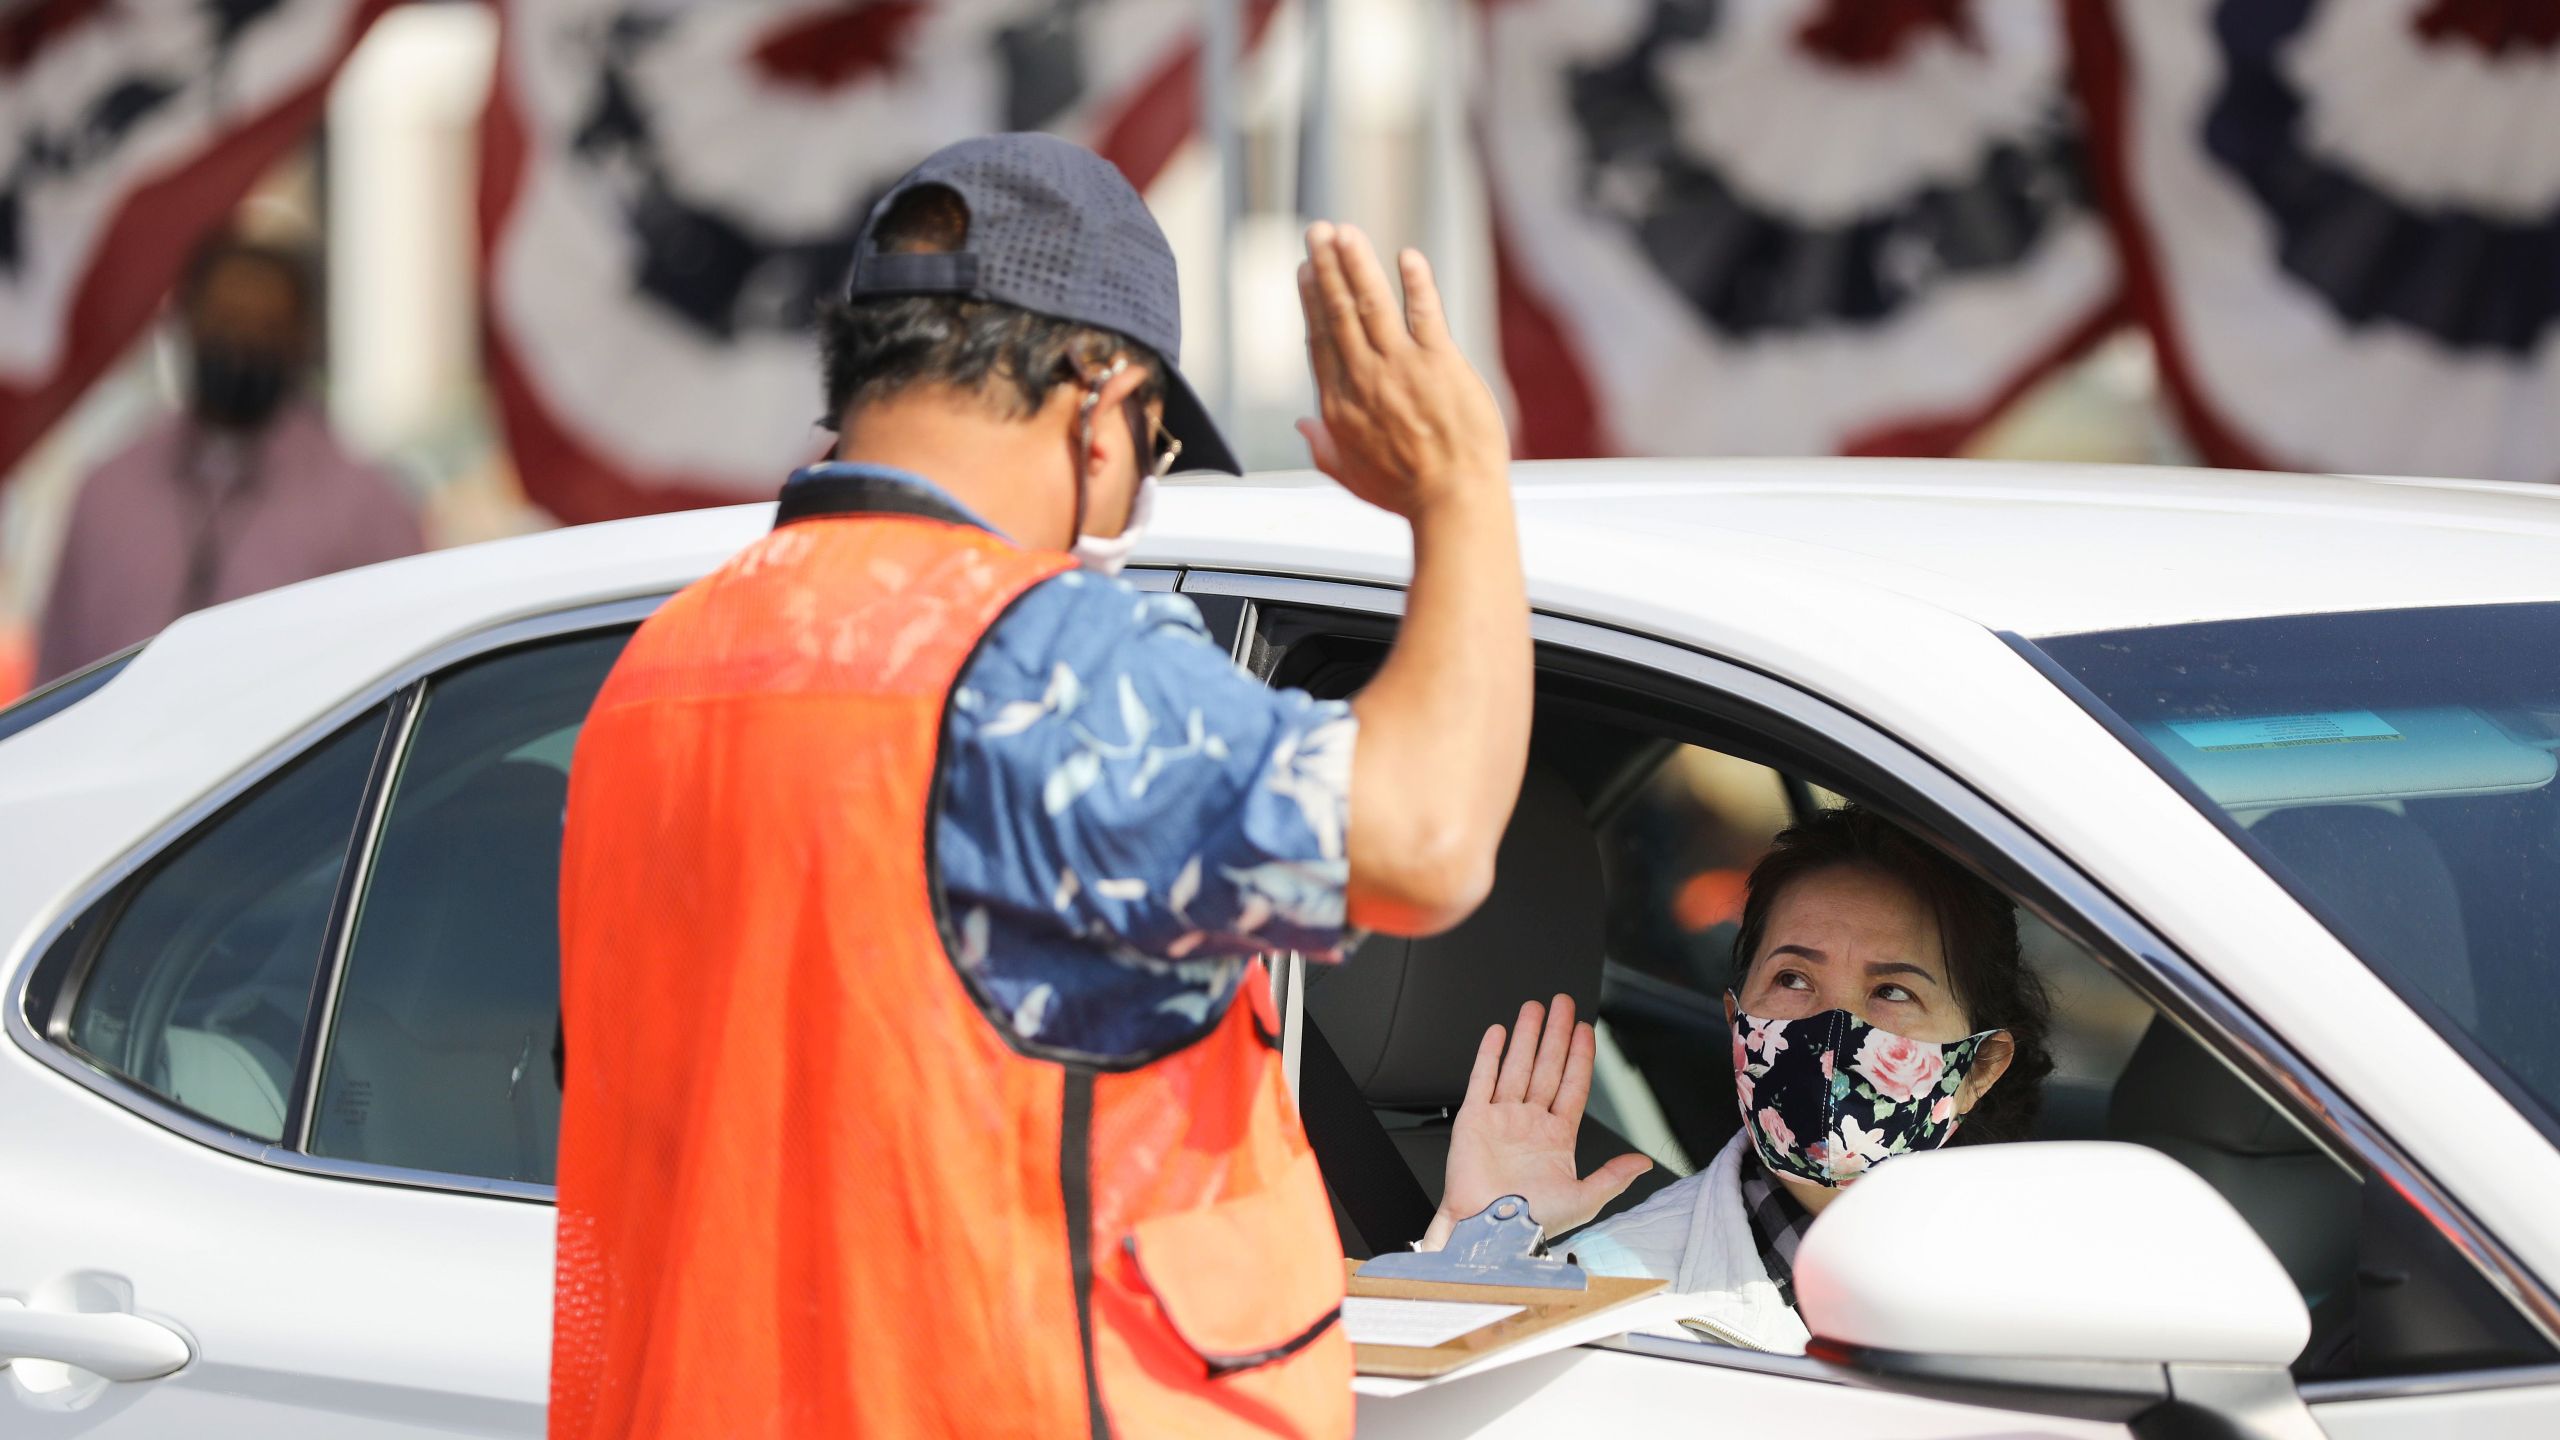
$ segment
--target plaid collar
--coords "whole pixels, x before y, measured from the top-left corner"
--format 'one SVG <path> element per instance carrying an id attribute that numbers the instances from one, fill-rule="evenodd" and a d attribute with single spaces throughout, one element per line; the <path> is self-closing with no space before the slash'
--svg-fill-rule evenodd
<path id="1" fill-rule="evenodd" d="M 1762 1262 L 1784 1303 L 1794 1307 L 1793 1262 L 1802 1240 L 1815 1218 L 1784 1186 L 1773 1179 L 1754 1149 L 1739 1178 L 1744 1206 Z"/>

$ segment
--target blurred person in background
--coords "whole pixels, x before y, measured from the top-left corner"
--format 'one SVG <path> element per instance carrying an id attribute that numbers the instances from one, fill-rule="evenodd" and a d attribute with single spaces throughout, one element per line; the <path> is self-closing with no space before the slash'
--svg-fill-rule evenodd
<path id="1" fill-rule="evenodd" d="M 416 515 L 391 480 L 344 451 L 302 391 L 317 350 L 320 309 L 315 265 L 300 249 L 225 232 L 207 243 L 188 269 L 176 302 L 187 358 L 185 410 L 160 422 L 85 480 L 75 503 L 40 624 L 35 678 L 47 681 L 149 637 L 183 614 L 255 592 L 416 552 L 423 547 Z"/>

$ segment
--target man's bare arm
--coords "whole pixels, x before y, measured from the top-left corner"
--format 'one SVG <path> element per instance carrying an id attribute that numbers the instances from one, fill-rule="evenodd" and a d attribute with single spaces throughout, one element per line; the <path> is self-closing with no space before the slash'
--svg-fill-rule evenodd
<path id="1" fill-rule="evenodd" d="M 1414 535 L 1414 568 L 1402 628 L 1385 664 L 1352 704 L 1359 720 L 1348 839 L 1350 919 L 1361 927 L 1399 934 L 1431 934 L 1462 921 L 1490 889 L 1495 851 L 1519 789 L 1529 729 L 1531 658 L 1526 601 L 1508 478 L 1509 447 L 1498 406 L 1454 342 L 1428 264 L 1413 250 L 1399 256 L 1406 301 L 1398 306 L 1373 250 L 1358 230 L 1321 224 L 1312 227 L 1299 280 L 1322 419 L 1300 423 L 1318 467 L 1359 497 L 1407 518 Z"/>

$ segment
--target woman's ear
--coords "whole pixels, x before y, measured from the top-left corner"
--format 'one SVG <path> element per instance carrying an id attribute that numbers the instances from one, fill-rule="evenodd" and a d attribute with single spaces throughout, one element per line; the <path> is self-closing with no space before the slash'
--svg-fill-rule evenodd
<path id="1" fill-rule="evenodd" d="M 1998 1031 L 1984 1039 L 1956 1096 L 1956 1113 L 1960 1116 L 1968 1113 L 2005 1073 L 2015 1055 L 2014 1041 L 2006 1031 Z"/>

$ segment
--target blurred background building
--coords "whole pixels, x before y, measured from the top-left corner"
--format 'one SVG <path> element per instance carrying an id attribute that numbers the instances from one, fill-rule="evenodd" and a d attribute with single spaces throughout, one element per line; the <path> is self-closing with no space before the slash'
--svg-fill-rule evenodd
<path id="1" fill-rule="evenodd" d="M 1141 183 L 1178 251 L 1185 282 L 1185 357 L 1254 467 L 1303 464 L 1290 422 L 1310 405 L 1293 279 L 1303 222 L 1328 215 L 1429 252 L 1444 276 L 1457 333 L 1505 395 L 1523 454 L 1961 454 L 2045 460 L 2180 461 L 2530 480 L 2560 479 L 2560 0 L 732 0 L 278 0 L 247 8 L 165 0 L 0 0 L 0 698 L 25 682 L 32 625 L 81 479 L 179 402 L 186 365 L 164 304 L 194 244 L 221 227 L 306 240 L 325 258 L 327 314 L 316 391 L 347 448 L 396 474 L 436 545 L 683 504 L 759 498 L 824 445 L 806 318 L 842 273 L 869 197 L 936 144 L 985 129 L 1049 127 L 1095 145 Z"/>

